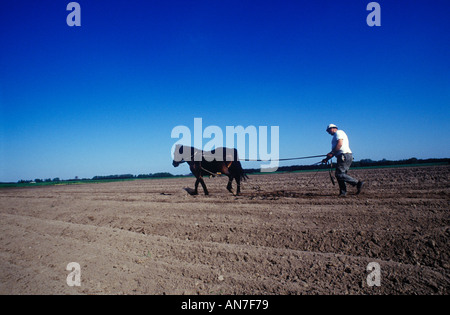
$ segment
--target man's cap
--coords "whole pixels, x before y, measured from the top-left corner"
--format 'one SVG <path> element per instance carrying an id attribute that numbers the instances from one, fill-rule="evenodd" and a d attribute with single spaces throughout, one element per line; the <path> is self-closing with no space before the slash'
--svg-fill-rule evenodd
<path id="1" fill-rule="evenodd" d="M 337 128 L 338 130 L 338 127 L 334 124 L 329 124 L 327 127 L 326 131 L 328 131 L 332 128 Z"/>

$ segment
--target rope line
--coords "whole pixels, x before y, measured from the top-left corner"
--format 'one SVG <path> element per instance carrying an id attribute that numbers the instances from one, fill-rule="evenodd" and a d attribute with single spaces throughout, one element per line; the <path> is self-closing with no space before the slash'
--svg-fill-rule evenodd
<path id="1" fill-rule="evenodd" d="M 272 160 L 248 159 L 239 159 L 239 161 L 245 161 L 260 162 L 277 161 L 283 161 L 296 160 L 307 159 L 311 158 L 324 157 L 328 155 L 316 155 L 314 156 L 308 156 L 302 157 L 290 158 L 278 159 Z"/>

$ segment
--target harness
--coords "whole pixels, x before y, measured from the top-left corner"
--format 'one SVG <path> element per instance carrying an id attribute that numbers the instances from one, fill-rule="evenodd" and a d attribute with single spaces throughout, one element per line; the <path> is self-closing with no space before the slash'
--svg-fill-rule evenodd
<path id="1" fill-rule="evenodd" d="M 280 159 L 272 160 L 275 161 L 284 161 L 297 160 L 314 158 L 327 156 L 325 155 L 316 155 L 314 156 L 307 156 L 291 158 Z M 214 177 L 224 175 L 220 172 L 214 173 L 202 167 L 201 162 L 200 160 L 199 165 L 200 169 L 210 175 L 210 177 Z M 331 161 L 328 161 L 326 164 L 330 166 L 329 169 L 329 173 L 330 179 L 333 185 L 335 185 L 335 181 L 333 176 L 332 175 L 332 169 L 333 165 Z M 264 162 L 261 160 L 243 159 L 239 159 L 239 161 L 259 161 Z M 318 169 L 316 173 L 314 175 L 310 180 L 307 185 L 309 185 L 311 182 L 316 176 L 320 169 Z M 199 151 L 195 151 L 193 155 L 191 155 L 191 161 L 194 157 L 194 162 L 195 160 L 195 155 L 200 152 Z M 226 165 L 228 169 L 229 168 L 233 162 L 233 160 Z M 317 165 L 323 162 L 319 162 L 312 165 Z M 202 155 L 202 161 L 203 159 L 203 151 L 200 151 Z"/>
<path id="2" fill-rule="evenodd" d="M 211 175 L 210 176 L 210 177 L 214 177 L 224 175 L 220 172 L 218 172 L 214 173 L 202 167 L 201 162 L 200 160 L 199 162 L 199 166 L 201 170 Z M 200 152 L 196 151 L 192 156 L 191 154 L 191 161 L 194 157 L 194 162 L 195 160 L 195 155 Z M 226 165 L 228 169 L 229 167 L 230 169 L 231 164 L 232 166 L 233 161 L 231 161 Z M 202 152 L 202 160 L 203 158 L 203 150 Z"/>
<path id="3" fill-rule="evenodd" d="M 206 173 L 210 174 L 210 178 L 211 177 L 219 176 L 224 175 L 220 172 L 214 173 L 209 171 L 209 170 L 206 169 L 201 166 L 201 161 L 200 163 L 200 169 L 203 171 L 208 172 Z M 231 168 L 230 167 L 233 162 L 229 162 L 227 165 L 227 168 Z"/>

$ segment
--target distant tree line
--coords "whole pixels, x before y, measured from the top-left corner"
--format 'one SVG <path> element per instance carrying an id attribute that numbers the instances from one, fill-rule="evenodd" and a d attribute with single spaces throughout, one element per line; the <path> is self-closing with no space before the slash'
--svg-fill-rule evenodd
<path id="1" fill-rule="evenodd" d="M 95 176 L 91 179 L 94 180 L 107 180 L 126 179 L 132 179 L 153 178 L 158 178 L 173 177 L 174 175 L 170 173 L 166 172 L 161 172 L 159 173 L 141 174 L 137 175 L 129 174 L 115 175 L 99 176 Z"/>
<path id="2" fill-rule="evenodd" d="M 352 162 L 352 168 L 359 167 L 372 167 L 385 166 L 402 165 L 425 164 L 450 164 L 450 158 L 436 159 L 425 159 L 409 158 L 411 159 L 399 160 L 395 160 L 395 161 L 383 159 L 379 161 L 374 161 L 370 159 L 365 159 L 358 161 Z M 295 171 L 310 170 L 325 169 L 330 166 L 324 165 L 295 165 L 293 166 L 283 166 L 279 167 L 277 171 L 282 172 L 290 172 Z M 255 173 L 259 173 L 261 169 L 244 169 L 247 174 Z"/>
<path id="3" fill-rule="evenodd" d="M 111 175 L 101 176 L 95 176 L 91 178 L 84 178 L 80 179 L 77 175 L 74 179 L 61 180 L 59 177 L 55 178 L 27 180 L 19 180 L 18 182 L 19 184 L 40 183 L 63 182 L 87 181 L 115 180 L 135 179 L 154 178 L 163 178 L 172 177 L 176 176 L 167 172 L 158 172 L 160 173 L 141 174 L 137 175 L 129 174 Z"/>

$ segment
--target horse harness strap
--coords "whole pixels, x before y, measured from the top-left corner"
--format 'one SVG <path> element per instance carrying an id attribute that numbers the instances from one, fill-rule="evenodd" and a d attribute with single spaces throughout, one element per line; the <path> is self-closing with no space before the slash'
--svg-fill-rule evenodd
<path id="1" fill-rule="evenodd" d="M 214 173 L 206 169 L 201 166 L 201 162 L 200 165 L 199 164 L 201 170 L 207 172 L 211 176 L 215 177 L 215 176 L 219 175 L 219 176 L 223 174 L 220 172 Z M 229 168 L 233 162 L 230 162 L 227 166 L 227 168 Z"/>
<path id="2" fill-rule="evenodd" d="M 222 175 L 223 174 L 219 172 L 215 173 L 212 172 L 202 167 L 201 162 L 199 164 L 201 170 L 206 172 L 212 176 L 214 177 L 218 175 Z M 227 168 L 229 168 L 233 162 L 234 161 L 230 161 L 227 165 Z M 195 152 L 191 157 L 191 159 L 194 158 L 195 160 L 195 155 L 199 152 Z M 203 157 L 203 151 L 202 153 L 202 159 Z"/>
<path id="3" fill-rule="evenodd" d="M 218 175 L 221 175 L 221 173 L 215 173 L 211 172 L 208 170 L 202 167 L 200 163 L 200 168 L 201 170 L 206 172 L 210 174 L 210 176 L 213 176 L 214 177 Z"/>

